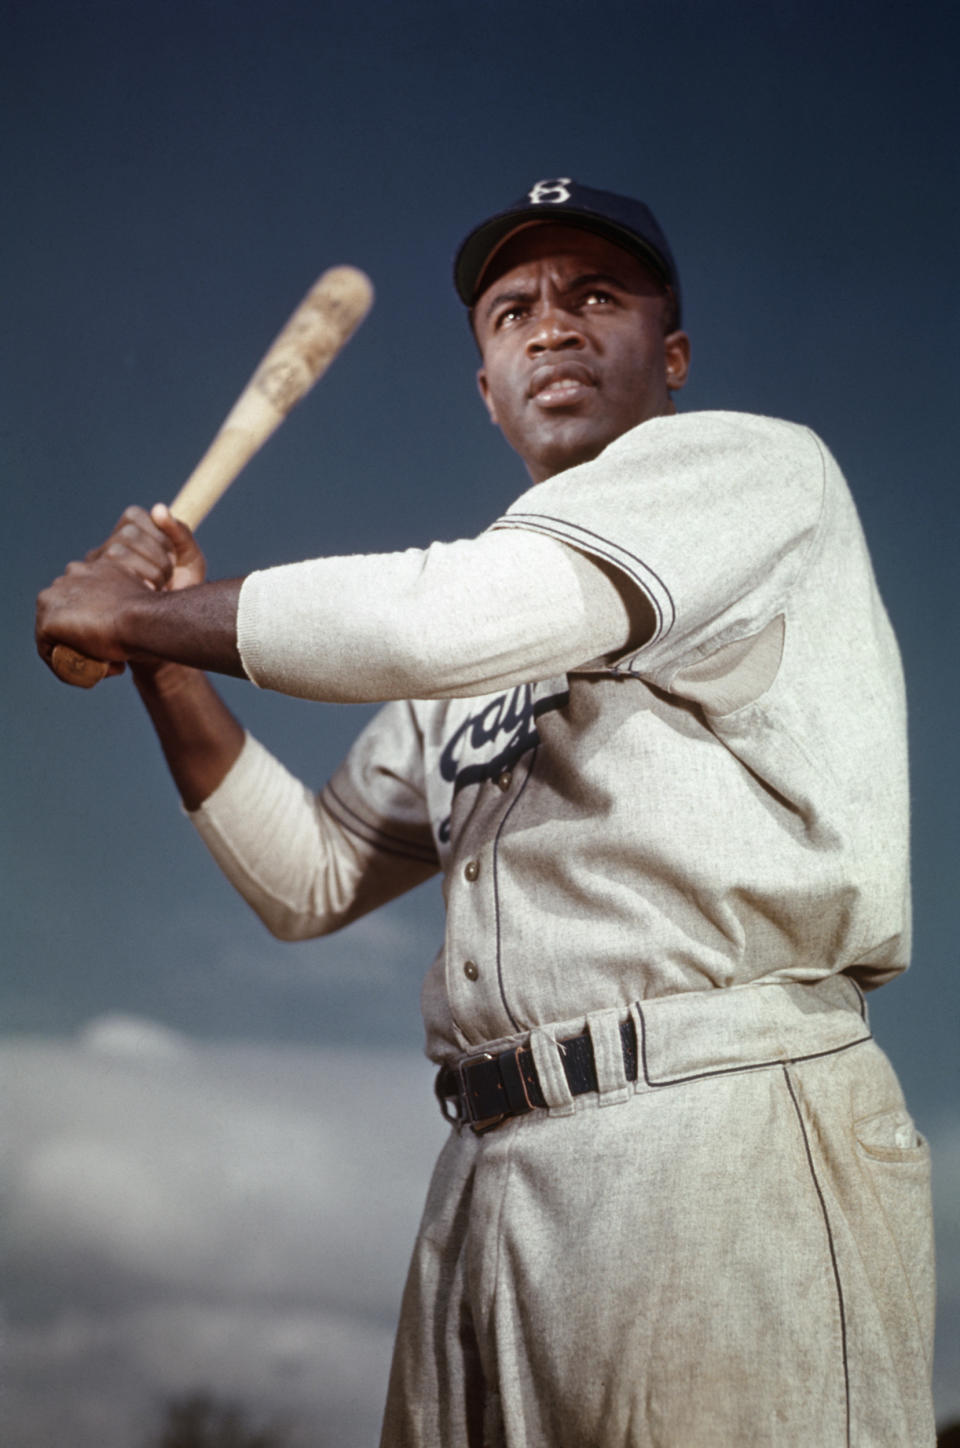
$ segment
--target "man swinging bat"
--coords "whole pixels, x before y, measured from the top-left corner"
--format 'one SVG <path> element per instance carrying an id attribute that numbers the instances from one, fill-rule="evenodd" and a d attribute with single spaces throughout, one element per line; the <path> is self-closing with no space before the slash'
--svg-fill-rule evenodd
<path id="1" fill-rule="evenodd" d="M 526 465 L 532 484 L 480 537 L 396 554 L 313 560 L 210 584 L 191 532 L 166 509 L 129 510 L 107 542 L 39 596 L 37 639 L 44 658 L 59 644 L 133 672 L 192 820 L 222 868 L 277 936 L 299 938 L 331 932 L 442 869 L 446 882 L 447 935 L 422 989 L 428 1048 L 451 1133 L 434 1172 L 404 1296 L 383 1430 L 384 1448 L 922 1448 L 935 1442 L 930 1395 L 932 1276 L 928 1159 L 888 1062 L 871 1038 L 863 994 L 905 969 L 910 948 L 903 676 L 853 503 L 836 461 L 808 428 L 740 413 L 675 411 L 690 360 L 677 269 L 664 233 L 643 203 L 557 177 L 473 229 L 458 253 L 454 276 L 481 351 L 480 391 L 491 418 Z M 319 796 L 308 793 L 228 712 L 201 671 L 211 669 L 309 699 L 385 702 Z"/>

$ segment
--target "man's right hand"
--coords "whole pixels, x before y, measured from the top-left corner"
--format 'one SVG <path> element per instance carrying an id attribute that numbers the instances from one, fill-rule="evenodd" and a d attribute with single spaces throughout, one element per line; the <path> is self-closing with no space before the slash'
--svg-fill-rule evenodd
<path id="1" fill-rule="evenodd" d="M 176 591 L 204 582 L 206 577 L 206 561 L 190 529 L 172 515 L 165 504 L 157 503 L 149 512 L 135 505 L 127 508 L 104 543 L 86 555 L 86 563 L 105 555 L 126 571 L 158 591 Z M 192 671 L 182 665 L 160 660 L 130 663 L 131 672 L 138 685 L 167 691 L 180 689 Z"/>
<path id="2" fill-rule="evenodd" d="M 189 528 L 172 516 L 166 506 L 158 503 L 148 512 L 138 507 L 128 507 L 105 542 L 68 568 L 38 599 L 37 641 L 40 654 L 48 661 L 53 644 L 64 641 L 93 657 L 113 658 L 109 673 L 122 673 L 126 656 L 138 690 L 152 720 L 186 808 L 195 811 L 225 777 L 243 748 L 244 732 L 203 673 L 204 668 L 244 676 L 236 646 L 236 613 L 241 579 L 203 587 L 181 599 L 152 599 L 149 595 L 179 593 L 205 583 L 206 564 Z M 119 642 L 118 622 L 127 604 L 137 601 L 137 608 L 149 599 L 150 607 L 140 621 L 148 623 L 148 641 L 133 648 Z M 67 635 L 58 639 L 56 628 L 58 610 Z M 156 631 L 166 614 L 167 630 Z M 175 662 L 185 651 L 191 662 Z"/>
<path id="3" fill-rule="evenodd" d="M 84 559 L 89 563 L 105 556 L 127 572 L 157 590 L 175 591 L 205 582 L 206 562 L 190 529 L 172 515 L 164 504 L 156 504 L 149 513 L 137 506 L 128 507 L 104 543 L 89 552 Z"/>

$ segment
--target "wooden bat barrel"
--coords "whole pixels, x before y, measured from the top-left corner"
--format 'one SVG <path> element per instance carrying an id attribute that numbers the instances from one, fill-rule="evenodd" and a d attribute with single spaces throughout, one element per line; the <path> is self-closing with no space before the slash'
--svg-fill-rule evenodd
<path id="1" fill-rule="evenodd" d="M 259 449 L 328 368 L 370 310 L 375 292 L 368 277 L 356 268 L 344 265 L 328 269 L 313 285 L 270 346 L 198 464 L 169 507 L 172 513 L 192 529 L 196 528 Z M 52 650 L 51 665 L 60 680 L 82 688 L 91 688 L 107 675 L 108 664 L 89 658 L 62 644 Z"/>

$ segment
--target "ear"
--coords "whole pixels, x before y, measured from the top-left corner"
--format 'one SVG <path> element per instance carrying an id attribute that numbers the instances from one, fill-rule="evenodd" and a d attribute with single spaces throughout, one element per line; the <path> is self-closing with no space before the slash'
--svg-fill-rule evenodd
<path id="1" fill-rule="evenodd" d="M 683 387 L 688 378 L 691 351 L 689 337 L 685 332 L 679 330 L 666 335 L 664 342 L 665 376 L 668 390 L 673 391 Z"/>
<path id="2" fill-rule="evenodd" d="M 498 425 L 498 419 L 486 376 L 485 370 L 481 367 L 476 375 L 478 389 L 488 412 L 491 421 L 494 425 Z"/>

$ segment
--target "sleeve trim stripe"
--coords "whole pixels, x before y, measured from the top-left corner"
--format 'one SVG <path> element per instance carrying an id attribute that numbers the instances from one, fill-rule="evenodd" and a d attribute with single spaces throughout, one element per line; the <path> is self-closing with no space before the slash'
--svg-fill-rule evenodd
<path id="1" fill-rule="evenodd" d="M 340 825 L 351 833 L 387 853 L 411 858 L 437 866 L 437 853 L 433 847 L 406 840 L 382 830 L 365 820 L 338 797 L 329 782 L 321 795 L 320 802 Z"/>
<path id="2" fill-rule="evenodd" d="M 567 520 L 539 514 L 508 513 L 491 526 L 495 528 L 517 527 L 535 531 L 573 545 L 587 554 L 611 562 L 640 586 L 652 604 L 656 618 L 655 630 L 645 647 L 664 638 L 673 626 L 676 614 L 674 602 L 668 588 L 661 578 L 641 560 L 611 540 Z"/>

